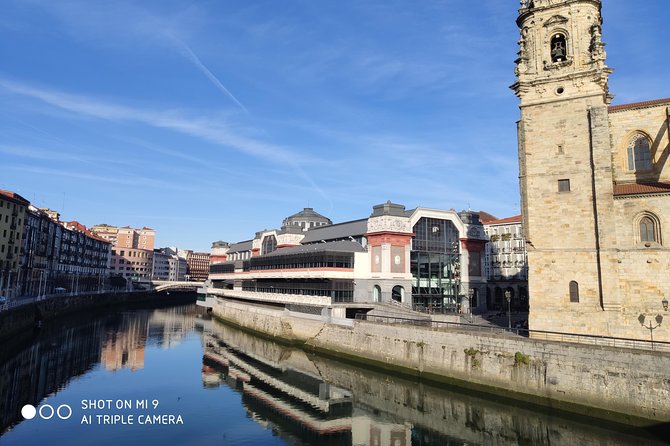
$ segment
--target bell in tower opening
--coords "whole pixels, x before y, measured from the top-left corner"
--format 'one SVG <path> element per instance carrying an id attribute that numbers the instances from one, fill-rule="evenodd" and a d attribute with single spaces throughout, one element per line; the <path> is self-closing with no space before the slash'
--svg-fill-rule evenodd
<path id="1" fill-rule="evenodd" d="M 556 33 L 551 40 L 551 58 L 553 63 L 567 61 L 566 44 L 566 39 L 564 35 Z"/>

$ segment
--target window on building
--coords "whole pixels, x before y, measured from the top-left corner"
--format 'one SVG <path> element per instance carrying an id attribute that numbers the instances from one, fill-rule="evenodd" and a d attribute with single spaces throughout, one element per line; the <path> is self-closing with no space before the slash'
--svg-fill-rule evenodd
<path id="1" fill-rule="evenodd" d="M 398 302 L 402 302 L 404 298 L 404 288 L 398 285 L 393 287 L 392 292 L 392 299 Z"/>
<path id="2" fill-rule="evenodd" d="M 570 301 L 571 302 L 579 303 L 579 290 L 578 283 L 575 281 L 571 281 L 569 285 Z"/>
<path id="3" fill-rule="evenodd" d="M 277 244 L 277 243 L 276 239 L 274 235 L 268 235 L 270 236 L 266 236 L 263 240 L 262 247 L 262 254 L 267 254 L 272 252 L 276 250 Z"/>
<path id="4" fill-rule="evenodd" d="M 566 36 L 560 33 L 553 34 L 551 41 L 551 58 L 554 63 L 558 62 L 562 62 L 567 60 L 567 41 Z"/>
<path id="5" fill-rule="evenodd" d="M 478 250 L 469 252 L 469 257 L 468 272 L 470 276 L 481 276 L 481 254 Z"/>
<path id="6" fill-rule="evenodd" d="M 631 171 L 635 171 L 652 170 L 651 147 L 649 139 L 644 134 L 636 134 L 630 141 L 627 148 L 628 170 Z"/>
<path id="7" fill-rule="evenodd" d="M 655 219 L 648 215 L 645 215 L 639 222 L 639 236 L 641 242 L 653 242 L 660 243 L 659 227 L 658 223 Z"/>
<path id="8" fill-rule="evenodd" d="M 558 181 L 558 192 L 569 192 L 570 190 L 570 180 L 568 179 L 561 179 L 559 180 Z"/>
<path id="9" fill-rule="evenodd" d="M 381 289 L 379 285 L 375 285 L 373 289 L 373 301 L 376 302 L 381 302 Z"/>

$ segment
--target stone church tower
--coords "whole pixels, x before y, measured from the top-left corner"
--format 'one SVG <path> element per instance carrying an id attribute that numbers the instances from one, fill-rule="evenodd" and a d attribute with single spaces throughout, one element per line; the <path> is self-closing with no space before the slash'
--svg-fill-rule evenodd
<path id="1" fill-rule="evenodd" d="M 530 329 L 581 333 L 649 339 L 649 333 L 638 320 L 641 313 L 653 318 L 664 313 L 661 302 L 668 288 L 669 254 L 660 244 L 663 226 L 660 222 L 670 213 L 668 189 L 659 201 L 657 190 L 648 195 L 637 195 L 634 205 L 622 203 L 617 186 L 627 181 L 639 187 L 643 178 L 618 176 L 617 171 L 626 171 L 626 144 L 632 130 L 645 128 L 654 137 L 667 128 L 668 100 L 629 105 L 631 110 L 647 110 L 644 115 L 621 123 L 632 127 L 621 132 L 621 142 L 613 140 L 613 121 L 609 117 L 615 107 L 608 107 L 612 97 L 608 89 L 608 76 L 613 72 L 605 63 L 600 0 L 523 0 L 517 21 L 520 31 L 519 49 L 516 70 L 517 81 L 512 87 L 520 101 L 521 116 L 518 125 L 520 184 L 525 236 L 528 244 Z M 658 222 L 656 243 L 646 247 L 632 234 L 627 238 L 622 236 L 648 210 Z M 653 158 L 670 149 L 667 139 L 649 139 L 650 154 Z M 647 179 L 659 186 L 665 168 L 652 160 L 655 176 Z M 658 329 L 654 337 L 670 340 L 670 330 Z M 651 108 L 660 112 L 651 117 L 647 111 Z"/>

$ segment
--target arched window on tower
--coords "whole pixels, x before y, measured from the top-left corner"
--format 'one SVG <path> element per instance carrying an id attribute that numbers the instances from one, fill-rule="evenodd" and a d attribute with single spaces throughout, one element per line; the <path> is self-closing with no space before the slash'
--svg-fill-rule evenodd
<path id="1" fill-rule="evenodd" d="M 631 138 L 627 147 L 628 171 L 637 171 L 652 170 L 651 148 L 649 139 L 645 135 L 638 133 Z"/>
<path id="2" fill-rule="evenodd" d="M 567 61 L 567 40 L 565 35 L 561 33 L 556 33 L 552 36 L 551 43 L 551 58 L 553 63 Z"/>
<path id="3" fill-rule="evenodd" d="M 578 282 L 574 281 L 570 281 L 569 286 L 570 302 L 577 303 L 579 302 L 579 289 Z"/>
<path id="4" fill-rule="evenodd" d="M 656 225 L 652 218 L 648 216 L 646 216 L 641 219 L 639 224 L 640 238 L 640 242 L 658 242 L 656 227 Z"/>

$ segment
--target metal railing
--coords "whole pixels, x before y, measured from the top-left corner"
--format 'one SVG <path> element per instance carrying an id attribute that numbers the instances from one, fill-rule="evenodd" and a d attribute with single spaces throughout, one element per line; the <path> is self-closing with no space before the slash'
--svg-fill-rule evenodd
<path id="1" fill-rule="evenodd" d="M 510 337 L 529 338 L 534 341 L 546 341 L 564 343 L 571 343 L 607 347 L 643 350 L 650 350 L 670 353 L 670 342 L 623 338 L 594 335 L 536 330 L 520 328 L 510 328 L 487 325 L 481 325 L 442 321 L 435 321 L 424 319 L 417 319 L 398 317 L 361 314 L 356 314 L 356 320 L 372 323 L 395 325 L 408 325 L 429 327 L 433 329 L 457 332 L 479 333 L 502 337 Z"/>
<path id="2" fill-rule="evenodd" d="M 136 289 L 114 288 L 107 288 L 98 290 L 71 292 L 57 292 L 39 295 L 40 296 L 20 296 L 9 298 L 4 304 L 0 305 L 0 312 L 6 311 L 16 307 L 43 301 L 61 299 L 70 297 L 89 296 L 107 294 L 125 294 L 142 293 L 150 290 Z"/>

